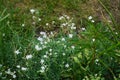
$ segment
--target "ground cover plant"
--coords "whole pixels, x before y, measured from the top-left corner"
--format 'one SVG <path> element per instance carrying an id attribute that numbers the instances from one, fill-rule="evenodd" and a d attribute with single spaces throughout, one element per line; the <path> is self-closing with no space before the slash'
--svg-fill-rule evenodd
<path id="1" fill-rule="evenodd" d="M 118 24 L 114 23 L 114 20 L 111 14 L 110 16 L 113 21 L 111 22 L 105 23 L 101 21 L 97 21 L 96 17 L 89 15 L 85 18 L 81 19 L 80 24 L 77 18 L 78 17 L 67 15 L 66 12 L 62 14 L 52 15 L 51 13 L 54 7 L 57 3 L 55 0 L 52 4 L 48 4 L 49 2 L 48 0 L 44 0 L 42 1 L 36 0 L 35 3 L 39 2 L 42 5 L 46 6 L 46 5 L 41 3 L 47 2 L 46 3 L 47 7 L 46 11 L 42 11 L 43 8 L 40 9 L 36 8 L 30 8 L 28 11 L 24 10 L 20 12 L 20 14 L 18 8 L 14 9 L 14 8 L 10 6 L 10 9 L 5 8 L 5 5 L 1 6 L 0 17 L 0 79 L 3 80 L 119 80 L 120 78 L 120 37 L 120 33 L 118 29 Z M 83 3 L 87 2 L 87 0 L 79 1 L 80 0 L 75 0 L 73 5 L 71 1 L 67 0 L 64 2 L 61 0 L 62 6 L 71 11 L 73 8 L 78 10 L 79 8 L 78 2 L 82 4 Z M 102 5 L 109 14 L 109 11 L 102 2 Z M 18 0 L 14 1 L 11 5 L 12 5 L 16 2 L 21 2 Z M 20 17 L 16 16 L 18 13 Z M 28 14 L 24 14 L 24 11 L 27 13 Z M 2 4 L 5 1 L 1 1 Z M 71 7 L 68 5 L 72 5 Z M 9 0 L 8 3 L 10 2 Z M 53 17 L 48 17 L 51 16 Z"/>

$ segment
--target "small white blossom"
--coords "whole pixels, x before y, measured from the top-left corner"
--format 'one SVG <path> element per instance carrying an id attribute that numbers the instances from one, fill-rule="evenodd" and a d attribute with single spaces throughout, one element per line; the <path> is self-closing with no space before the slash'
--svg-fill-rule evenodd
<path id="1" fill-rule="evenodd" d="M 26 59 L 31 59 L 33 57 L 30 53 L 30 55 L 26 55 Z"/>
<path id="2" fill-rule="evenodd" d="M 36 9 L 30 9 L 31 14 L 34 14 L 35 10 Z"/>
<path id="3" fill-rule="evenodd" d="M 65 41 L 65 38 L 60 39 L 63 41 Z"/>
<path id="4" fill-rule="evenodd" d="M 69 66 L 68 62 L 66 65 L 65 63 L 65 67 L 68 68 Z"/>
<path id="5" fill-rule="evenodd" d="M 69 34 L 69 38 L 72 38 L 73 36 L 73 34 Z"/>
<path id="6" fill-rule="evenodd" d="M 40 70 L 41 73 L 44 73 L 46 71 L 44 70 Z"/>
<path id="7" fill-rule="evenodd" d="M 44 60 L 42 58 L 40 62 L 42 65 L 44 62 Z"/>
<path id="8" fill-rule="evenodd" d="M 92 41 L 95 42 L 95 38 L 93 38 Z"/>
<path id="9" fill-rule="evenodd" d="M 44 49 L 48 46 L 43 45 L 42 48 Z"/>
<path id="10" fill-rule="evenodd" d="M 56 23 L 54 22 L 56 21 L 52 21 L 52 24 Z"/>
<path id="11" fill-rule="evenodd" d="M 50 23 L 46 23 L 46 26 L 50 25 L 48 24 Z"/>
<path id="12" fill-rule="evenodd" d="M 53 53 L 49 53 L 50 57 L 52 54 Z"/>
<path id="13" fill-rule="evenodd" d="M 45 66 L 41 66 L 41 69 L 44 70 L 45 70 Z"/>
<path id="14" fill-rule="evenodd" d="M 42 48 L 37 45 L 35 45 L 35 49 L 38 51 L 42 50 Z"/>
<path id="15" fill-rule="evenodd" d="M 84 31 L 87 30 L 83 27 L 84 28 L 80 28 Z"/>
<path id="16" fill-rule="evenodd" d="M 69 20 L 71 18 L 68 16 L 65 17 Z"/>
<path id="17" fill-rule="evenodd" d="M 92 18 L 92 16 L 89 16 L 88 19 L 91 20 Z"/>
<path id="18" fill-rule="evenodd" d="M 36 39 L 42 42 L 43 40 L 43 38 L 39 37 Z"/>
<path id="19" fill-rule="evenodd" d="M 0 69 L 2 66 L 2 64 L 0 64 Z"/>
<path id="20" fill-rule="evenodd" d="M 93 23 L 96 21 L 92 20 L 90 21 Z"/>
<path id="21" fill-rule="evenodd" d="M 63 56 L 65 56 L 65 53 L 63 53 Z"/>
<path id="22" fill-rule="evenodd" d="M 38 21 L 41 21 L 41 18 L 38 18 Z"/>
<path id="23" fill-rule="evenodd" d="M 26 26 L 24 25 L 26 24 L 22 24 L 22 27 Z"/>
<path id="24" fill-rule="evenodd" d="M 97 62 L 100 60 L 98 59 L 94 60 Z"/>
<path id="25" fill-rule="evenodd" d="M 3 33 L 2 35 L 4 38 L 5 34 L 5 33 Z"/>
<path id="26" fill-rule="evenodd" d="M 56 55 L 58 53 L 55 52 L 54 54 Z"/>
<path id="27" fill-rule="evenodd" d="M 50 52 L 52 52 L 52 49 L 49 49 Z"/>
<path id="28" fill-rule="evenodd" d="M 48 51 L 46 51 L 46 56 L 48 53 Z"/>
<path id="29" fill-rule="evenodd" d="M 30 53 L 30 55 L 26 55 L 26 59 L 31 59 L 33 57 Z"/>
<path id="30" fill-rule="evenodd" d="M 20 65 L 15 66 L 18 68 L 20 68 Z"/>
<path id="31" fill-rule="evenodd" d="M 9 68 L 6 72 L 5 70 L 5 73 L 10 74 L 12 73 L 10 69 Z"/>
<path id="32" fill-rule="evenodd" d="M 28 68 L 22 67 L 21 70 L 26 71 L 27 69 Z"/>
<path id="33" fill-rule="evenodd" d="M 36 19 L 36 16 L 32 16 L 32 19 Z"/>
<path id="34" fill-rule="evenodd" d="M 15 73 L 13 76 L 12 74 L 13 78 L 17 78 L 16 77 Z"/>
<path id="35" fill-rule="evenodd" d="M 118 32 L 115 32 L 115 34 L 118 34 Z"/>
<path id="36" fill-rule="evenodd" d="M 60 16 L 62 17 L 59 17 L 59 21 L 60 20 L 64 19 L 64 16 Z"/>
<path id="37" fill-rule="evenodd" d="M 75 46 L 71 46 L 72 49 L 75 49 Z"/>
<path id="38" fill-rule="evenodd" d="M 74 30 L 77 28 L 72 26 L 71 29 Z"/>
<path id="39" fill-rule="evenodd" d="M 46 35 L 46 32 L 41 31 L 40 34 L 42 35 Z"/>
<path id="40" fill-rule="evenodd" d="M 0 72 L 0 77 L 2 74 L 2 72 Z"/>
<path id="41" fill-rule="evenodd" d="M 49 43 L 45 41 L 44 44 L 45 44 Z"/>
<path id="42" fill-rule="evenodd" d="M 70 24 L 73 26 L 75 26 L 75 23 Z"/>
<path id="43" fill-rule="evenodd" d="M 45 55 L 42 57 L 46 58 L 49 56 Z"/>
<path id="44" fill-rule="evenodd" d="M 14 52 L 15 54 L 19 54 L 21 52 L 19 50 L 15 50 Z"/>

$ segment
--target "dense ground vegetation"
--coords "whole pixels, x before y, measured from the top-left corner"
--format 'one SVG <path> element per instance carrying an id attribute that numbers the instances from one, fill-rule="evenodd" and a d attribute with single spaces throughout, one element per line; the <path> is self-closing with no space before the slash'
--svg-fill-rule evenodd
<path id="1" fill-rule="evenodd" d="M 119 20 L 119 12 L 120 6 L 116 3 L 119 3 L 119 0 L 116 0 L 113 6 L 111 0 L 54 0 L 0 0 L 0 58 L 0 80 L 120 80 L 120 43 Z"/>

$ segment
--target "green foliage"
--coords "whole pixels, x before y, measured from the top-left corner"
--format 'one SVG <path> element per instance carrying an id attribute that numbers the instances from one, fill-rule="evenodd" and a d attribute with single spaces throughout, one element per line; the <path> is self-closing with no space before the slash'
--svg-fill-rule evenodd
<path id="1" fill-rule="evenodd" d="M 119 80 L 120 78 L 120 41 L 119 43 L 120 33 L 116 30 L 112 30 L 110 25 L 105 25 L 104 23 L 100 22 L 96 22 L 92 16 L 89 16 L 88 19 L 82 21 L 85 23 L 84 27 L 78 27 L 71 16 L 65 15 L 65 14 L 59 17 L 55 16 L 51 19 L 47 17 L 40 18 L 43 14 L 44 13 L 36 9 L 30 9 L 30 13 L 28 11 L 29 17 L 27 17 L 29 24 L 25 22 L 26 15 L 23 14 L 20 19 L 17 16 L 13 15 L 14 11 L 12 11 L 8 15 L 7 10 L 5 10 L 1 13 L 0 20 L 0 74 L 0 79 L 3 80 L 15 79 L 16 80 L 71 80 Z M 56 2 L 54 3 L 48 4 L 49 0 L 44 0 L 40 2 L 46 3 L 46 7 L 49 8 L 46 12 L 45 16 L 51 13 L 51 12 L 55 6 Z M 78 7 L 75 5 L 80 1 L 78 0 L 73 1 L 74 5 L 70 0 L 65 0 L 64 4 L 67 4 L 63 7 L 70 8 L 69 5 L 70 6 L 74 8 Z M 56 29 L 48 32 L 41 29 L 39 30 L 40 29 L 38 28 L 42 26 L 45 28 L 53 27 L 58 29 Z M 19 10 L 15 10 L 15 12 L 19 12 Z M 35 1 L 39 3 L 40 0 Z"/>

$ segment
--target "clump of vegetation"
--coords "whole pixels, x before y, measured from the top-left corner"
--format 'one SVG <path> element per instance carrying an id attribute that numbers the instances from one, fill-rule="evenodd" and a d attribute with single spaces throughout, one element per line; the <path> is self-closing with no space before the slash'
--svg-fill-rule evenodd
<path id="1" fill-rule="evenodd" d="M 24 17 L 27 16 L 23 14 L 20 19 L 17 19 L 17 16 L 13 13 L 15 12 L 7 13 L 7 9 L 4 10 L 0 12 L 0 67 L 0 79 L 3 80 L 29 80 L 27 79 L 36 80 L 90 80 L 116 80 L 120 79 L 120 41 L 119 43 L 120 34 L 117 28 L 113 28 L 111 24 L 104 24 L 103 22 L 99 22 L 92 16 L 87 16 L 87 18 L 81 20 L 81 23 L 76 22 L 76 20 L 74 16 L 70 16 L 64 13 L 61 15 L 54 16 L 52 19 L 46 18 L 44 14 L 38 9 L 33 8 L 28 11 L 27 12 L 29 16 L 30 17 Z M 68 1 L 69 4 L 65 6 L 68 9 L 70 9 L 69 5 L 72 3 Z M 26 20 L 26 18 L 28 20 L 28 24 Z M 52 7 L 50 7 L 51 11 Z M 74 3 L 73 6 L 75 5 Z"/>

